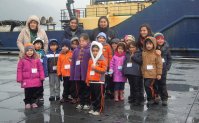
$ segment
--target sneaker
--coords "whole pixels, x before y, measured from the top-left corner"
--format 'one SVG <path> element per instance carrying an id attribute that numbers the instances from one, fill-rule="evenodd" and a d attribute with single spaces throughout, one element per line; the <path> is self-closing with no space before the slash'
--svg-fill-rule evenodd
<path id="1" fill-rule="evenodd" d="M 38 99 L 38 103 L 39 105 L 43 105 L 44 103 L 44 98 L 42 97 Z"/>
<path id="2" fill-rule="evenodd" d="M 87 113 L 92 114 L 95 112 L 92 110 L 91 110 Z"/>
<path id="3" fill-rule="evenodd" d="M 155 103 L 153 102 L 155 101 L 151 100 L 147 102 L 147 106 L 151 106 Z"/>
<path id="4" fill-rule="evenodd" d="M 84 104 L 83 109 L 86 110 L 90 109 L 90 106 L 89 105 L 85 105 Z"/>
<path id="5" fill-rule="evenodd" d="M 56 96 L 56 101 L 59 101 L 60 100 L 60 96 Z"/>
<path id="6" fill-rule="evenodd" d="M 92 113 L 92 114 L 96 116 L 100 115 L 100 112 L 96 111 Z"/>
<path id="7" fill-rule="evenodd" d="M 55 97 L 54 96 L 50 96 L 49 99 L 49 101 L 55 101 Z"/>
<path id="8" fill-rule="evenodd" d="M 83 106 L 79 104 L 78 104 L 76 108 L 77 109 L 82 109 Z"/>
<path id="9" fill-rule="evenodd" d="M 25 109 L 30 109 L 31 107 L 31 105 L 30 104 L 26 104 L 25 107 Z"/>
<path id="10" fill-rule="evenodd" d="M 73 99 L 72 98 L 71 103 L 74 104 L 78 103 L 78 99 Z"/>
<path id="11" fill-rule="evenodd" d="M 162 101 L 162 106 L 167 106 L 167 104 L 168 106 L 167 101 Z"/>
<path id="12" fill-rule="evenodd" d="M 60 101 L 60 103 L 62 103 L 66 102 L 65 99 L 66 98 L 62 98 Z"/>
<path id="13" fill-rule="evenodd" d="M 37 108 L 39 106 L 35 103 L 33 103 L 32 106 L 32 108 Z"/>

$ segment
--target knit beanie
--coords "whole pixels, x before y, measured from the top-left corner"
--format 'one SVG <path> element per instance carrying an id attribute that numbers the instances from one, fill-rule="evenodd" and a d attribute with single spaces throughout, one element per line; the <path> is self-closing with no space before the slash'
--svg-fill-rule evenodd
<path id="1" fill-rule="evenodd" d="M 161 38 L 165 39 L 164 38 L 164 35 L 162 33 L 158 32 L 159 33 L 155 33 L 154 36 L 156 39 Z"/>

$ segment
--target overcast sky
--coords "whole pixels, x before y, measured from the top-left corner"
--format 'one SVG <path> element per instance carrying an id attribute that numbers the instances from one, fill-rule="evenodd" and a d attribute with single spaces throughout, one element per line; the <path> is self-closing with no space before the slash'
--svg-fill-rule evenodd
<path id="1" fill-rule="evenodd" d="M 26 20 L 28 17 L 29 16 L 34 14 L 35 15 L 48 17 L 51 16 L 53 17 L 55 21 L 59 21 L 60 19 L 60 9 L 62 9 L 66 8 L 65 6 L 66 0 L 0 0 L 0 20 L 13 19 L 22 20 Z M 85 8 L 90 2 L 90 0 L 75 0 L 75 8 Z"/>

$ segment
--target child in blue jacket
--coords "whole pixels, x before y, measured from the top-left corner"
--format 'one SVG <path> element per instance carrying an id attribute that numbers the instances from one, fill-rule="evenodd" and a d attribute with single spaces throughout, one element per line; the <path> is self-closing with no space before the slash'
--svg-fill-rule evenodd
<path id="1" fill-rule="evenodd" d="M 43 40 L 38 37 L 39 38 L 36 38 L 33 42 L 34 47 L 38 57 L 40 60 L 42 64 L 44 69 L 45 77 L 48 77 L 47 61 L 47 59 L 44 49 L 44 40 Z M 38 98 L 37 102 L 42 105 L 43 105 L 44 101 L 43 95 L 44 95 L 43 81 L 42 80 L 42 85 L 43 86 L 39 87 L 38 88 L 37 94 Z"/>

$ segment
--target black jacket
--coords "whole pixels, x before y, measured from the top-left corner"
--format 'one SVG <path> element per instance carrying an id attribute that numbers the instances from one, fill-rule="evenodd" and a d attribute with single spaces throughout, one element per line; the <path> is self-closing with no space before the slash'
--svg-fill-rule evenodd
<path id="1" fill-rule="evenodd" d="M 142 53 L 141 51 L 137 51 L 132 58 L 129 52 L 126 53 L 126 58 L 123 65 L 123 74 L 126 76 L 127 75 L 142 76 L 141 71 L 142 57 Z M 127 67 L 128 62 L 129 63 L 132 63 L 132 67 Z"/>
<path id="2" fill-rule="evenodd" d="M 65 38 L 66 39 L 72 40 L 70 39 L 74 37 L 79 37 L 81 34 L 85 32 L 81 27 L 78 27 L 77 30 L 76 30 L 74 35 L 72 35 L 72 29 L 71 31 L 70 27 L 68 27 L 64 29 L 64 35 L 63 33 L 62 42 Z"/>
<path id="3" fill-rule="evenodd" d="M 170 53 L 168 42 L 167 44 L 166 40 L 164 44 L 162 45 L 164 46 L 157 46 L 157 49 L 161 51 L 161 53 L 163 64 L 163 68 L 162 75 L 164 76 L 165 75 L 166 76 L 168 70 L 169 72 L 172 62 L 171 51 Z"/>

